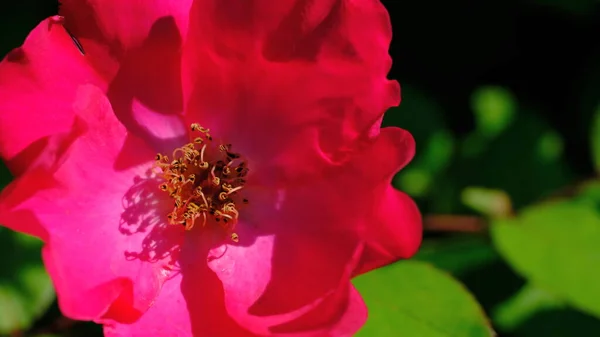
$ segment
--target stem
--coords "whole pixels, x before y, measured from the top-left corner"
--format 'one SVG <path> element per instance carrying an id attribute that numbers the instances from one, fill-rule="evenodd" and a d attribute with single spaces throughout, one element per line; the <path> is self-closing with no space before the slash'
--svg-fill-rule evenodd
<path id="1" fill-rule="evenodd" d="M 487 229 L 487 224 L 485 219 L 477 216 L 457 215 L 428 215 L 424 217 L 423 226 L 425 231 L 438 232 L 452 232 L 475 233 L 484 233 Z"/>

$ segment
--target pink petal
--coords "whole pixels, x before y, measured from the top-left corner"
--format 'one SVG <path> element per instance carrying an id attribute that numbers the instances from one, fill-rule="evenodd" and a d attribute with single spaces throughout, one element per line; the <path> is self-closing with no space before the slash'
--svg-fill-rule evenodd
<path id="1" fill-rule="evenodd" d="M 85 50 L 84 41 L 89 41 L 91 46 L 107 45 L 113 48 L 107 56 L 118 58 L 131 49 L 141 45 L 154 25 L 161 19 L 168 18 L 173 21 L 181 35 L 185 35 L 187 31 L 189 12 L 191 1 L 181 0 L 147 0 L 143 4 L 133 1 L 103 0 L 61 0 L 60 14 L 65 17 L 66 24 L 72 33 L 80 39 Z"/>
<path id="2" fill-rule="evenodd" d="M 183 108 L 181 82 L 181 46 L 182 36 L 186 35 L 191 0 L 152 0 L 144 2 L 143 6 L 134 1 L 102 0 L 62 0 L 61 14 L 65 16 L 65 25 L 79 40 L 85 51 L 87 61 L 108 81 L 107 94 L 115 112 L 119 118 L 127 127 L 129 131 L 145 139 L 160 151 L 165 139 L 173 138 L 175 144 L 184 139 L 180 120 L 175 116 L 158 119 L 156 115 L 173 115 L 181 113 Z M 159 134 L 156 129 L 162 129 Z"/>
<path id="3" fill-rule="evenodd" d="M 163 116 L 181 113 L 182 107 L 180 64 L 181 35 L 186 33 L 191 1 L 154 1 L 152 6 L 137 6 L 135 2 L 111 1 L 82 1 L 64 0 L 60 11 L 66 18 L 55 16 L 44 21 L 33 30 L 22 47 L 11 51 L 0 65 L 0 156 L 7 160 L 9 168 L 16 174 L 22 173 L 28 166 L 29 161 L 45 155 L 45 137 L 68 130 L 73 120 L 72 103 L 79 85 L 90 83 L 96 85 L 109 94 L 110 101 L 119 117 L 136 135 L 145 139 L 159 150 L 163 150 L 162 144 L 170 145 L 181 141 L 185 135 L 183 124 L 178 116 Z M 83 47 L 83 56 L 65 29 L 63 22 Z"/>
<path id="4" fill-rule="evenodd" d="M 81 84 L 90 83 L 99 85 L 102 81 L 81 55 L 60 23 L 60 18 L 55 17 L 42 21 L 28 36 L 23 46 L 10 52 L 0 64 L 0 156 L 4 158 L 12 172 L 17 175 L 25 171 L 37 157 L 40 162 L 48 161 L 44 158 L 49 154 L 47 137 L 69 131 L 72 127 L 74 116 L 72 105 L 77 87 Z"/>
<path id="5" fill-rule="evenodd" d="M 417 251 L 422 239 L 422 220 L 421 215 L 414 201 L 404 193 L 396 190 L 391 185 L 392 177 L 412 159 L 415 149 L 415 144 L 412 135 L 403 129 L 389 127 L 381 129 L 381 133 L 375 142 L 363 155 L 363 160 L 349 170 L 348 174 L 352 177 L 365 177 L 362 181 L 365 185 L 361 186 L 339 183 L 340 185 L 349 186 L 355 191 L 363 188 L 365 192 L 365 207 L 370 207 L 370 213 L 361 231 L 361 237 L 366 243 L 362 259 L 354 274 L 359 274 L 388 264 L 403 258 L 409 258 Z M 351 190 L 344 193 L 352 193 Z"/>
<path id="6" fill-rule="evenodd" d="M 208 263 L 224 284 L 227 310 L 240 324 L 259 334 L 287 332 L 320 333 L 330 330 L 349 314 L 343 314 L 348 307 L 348 281 L 358 268 L 368 269 L 413 254 L 421 240 L 420 221 L 417 208 L 411 209 L 417 213 L 402 212 L 415 204 L 408 198 L 400 199 L 390 206 L 387 194 L 393 174 L 409 162 L 414 153 L 414 140 L 408 132 L 397 128 L 384 128 L 377 137 L 363 148 L 357 156 L 330 175 L 325 174 L 299 185 L 289 184 L 277 189 L 261 189 L 251 185 L 247 191 L 251 206 L 242 211 L 242 220 L 236 230 L 240 238 L 239 245 L 226 245 L 213 251 L 214 260 Z M 364 322 L 364 318 L 358 315 L 348 322 Z M 391 212 L 385 206 L 397 207 L 397 211 Z M 357 323 L 353 326 L 356 331 L 361 325 Z"/>
<path id="7" fill-rule="evenodd" d="M 253 161 L 270 167 L 272 179 L 298 177 L 320 172 L 323 167 L 344 159 L 347 152 L 354 149 L 354 141 L 369 134 L 372 126 L 378 122 L 388 107 L 398 104 L 400 99 L 398 84 L 385 78 L 391 64 L 388 50 L 391 34 L 389 18 L 385 9 L 378 0 L 348 0 L 306 1 L 298 0 L 266 1 L 233 1 L 197 0 L 192 7 L 189 36 L 184 47 L 184 59 L 183 63 L 188 120 L 200 122 L 231 143 Z"/>
<path id="8" fill-rule="evenodd" d="M 272 222 L 263 217 L 260 222 L 239 224 L 237 232 L 240 237 L 239 245 L 226 245 L 213 249 L 209 261 L 209 266 L 224 284 L 226 308 L 230 315 L 243 326 L 257 334 L 294 333 L 321 334 L 334 328 L 348 310 L 348 284 L 351 273 L 360 255 L 361 247 L 351 233 L 325 227 L 318 230 L 310 223 L 306 223 L 306 230 L 301 227 L 305 220 L 301 215 L 284 210 L 285 215 L 273 215 Z M 295 215 L 297 220 L 287 217 Z M 358 317 L 359 322 L 365 318 Z"/>
<path id="9" fill-rule="evenodd" d="M 156 113 L 167 115 L 181 113 L 182 101 L 180 70 L 180 52 L 181 36 L 187 29 L 190 1 L 156 1 L 156 5 L 140 8 L 131 2 L 113 1 L 74 1 L 65 0 L 60 11 L 66 18 L 56 16 L 42 22 L 28 37 L 23 47 L 12 51 L 0 65 L 0 155 L 8 161 L 9 168 L 16 174 L 22 173 L 28 165 L 28 161 L 44 155 L 44 137 L 67 130 L 71 126 L 73 115 L 71 105 L 78 85 L 92 83 L 106 91 L 119 118 L 137 135 L 145 139 L 159 150 L 163 150 L 160 144 L 174 144 L 184 138 L 182 121 L 176 116 L 155 117 Z M 85 56 L 80 53 L 74 42 L 62 26 L 63 22 L 83 47 Z"/>
<path id="10" fill-rule="evenodd" d="M 324 302 L 319 309 L 314 310 L 307 315 L 293 322 L 272 328 L 273 331 L 300 331 L 292 333 L 272 334 L 279 336 L 308 337 L 317 337 L 326 336 L 337 337 L 354 336 L 357 331 L 363 326 L 367 318 L 367 308 L 360 294 L 349 282 L 346 287 L 340 288 L 337 294 L 338 299 L 332 299 Z M 338 312 L 339 320 L 324 330 L 306 330 L 306 325 L 314 322 L 315 316 L 323 315 L 323 310 L 332 309 L 339 305 L 340 297 L 343 302 L 343 311 Z"/>
<path id="11" fill-rule="evenodd" d="M 348 304 L 346 311 L 336 325 L 332 327 L 329 333 L 330 336 L 353 336 L 364 324 L 367 319 L 367 308 L 359 292 L 350 283 L 349 288 Z"/>
<path id="12" fill-rule="evenodd" d="M 256 335 L 244 330 L 227 315 L 224 308 L 222 287 L 213 272 L 208 269 L 205 263 L 196 262 L 191 267 L 197 269 L 196 275 L 202 278 L 184 281 L 181 273 L 176 274 L 165 282 L 161 291 L 152 307 L 138 320 L 130 324 L 109 323 L 105 325 L 104 331 L 105 337 L 135 337 L 158 336 L 194 337 L 203 336 L 219 336 L 252 337 Z"/>
<path id="13" fill-rule="evenodd" d="M 145 178 L 155 153 L 138 139 L 127 134 L 125 129 L 115 118 L 108 101 L 99 88 L 84 85 L 78 92 L 74 107 L 77 115 L 87 127 L 87 131 L 73 142 L 70 148 L 57 164 L 46 170 L 38 169 L 26 173 L 4 192 L 0 201 L 0 222 L 13 229 L 40 236 L 46 243 L 43 252 L 44 261 L 56 288 L 61 309 L 69 317 L 85 320 L 98 319 L 132 322 L 150 307 L 164 280 L 170 273 L 170 266 L 177 255 L 177 248 L 182 239 L 181 228 L 165 227 L 162 216 L 164 203 L 153 194 L 158 182 Z"/>
<path id="14" fill-rule="evenodd" d="M 404 193 L 394 189 L 390 185 L 383 193 L 380 202 L 380 209 L 375 214 L 369 228 L 364 237 L 366 244 L 361 260 L 355 271 L 355 276 L 394 262 L 402 258 L 408 258 L 416 253 L 420 245 L 422 237 L 422 217 L 414 201 Z"/>

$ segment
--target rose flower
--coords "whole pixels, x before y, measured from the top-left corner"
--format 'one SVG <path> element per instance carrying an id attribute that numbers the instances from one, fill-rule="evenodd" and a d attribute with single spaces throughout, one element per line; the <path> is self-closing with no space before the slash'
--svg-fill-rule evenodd
<path id="1" fill-rule="evenodd" d="M 406 130 L 380 126 L 384 111 L 400 102 L 399 83 L 386 79 L 391 63 L 388 51 L 392 30 L 387 12 L 378 0 L 195 0 L 151 0 L 145 1 L 99 0 L 63 0 L 60 15 L 46 19 L 33 30 L 20 48 L 11 51 L 0 65 L 0 154 L 16 179 L 0 194 L 0 224 L 44 240 L 43 260 L 55 286 L 61 311 L 68 317 L 102 323 L 106 336 L 351 336 L 366 322 L 367 309 L 350 278 L 414 254 L 421 242 L 421 217 L 412 199 L 391 187 L 391 177 L 414 156 L 414 140 Z"/>

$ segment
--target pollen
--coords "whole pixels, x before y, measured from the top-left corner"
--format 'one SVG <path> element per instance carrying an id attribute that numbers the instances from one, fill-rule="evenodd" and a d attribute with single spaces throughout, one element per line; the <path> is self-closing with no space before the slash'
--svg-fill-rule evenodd
<path id="1" fill-rule="evenodd" d="M 191 124 L 192 138 L 191 142 L 174 150 L 171 157 L 160 153 L 155 156 L 157 173 L 164 180 L 157 188 L 167 194 L 173 201 L 173 210 L 166 215 L 169 224 L 183 226 L 185 230 L 190 230 L 195 226 L 216 226 L 223 229 L 230 237 L 232 241 L 238 242 L 240 236 L 234 231 L 239 218 L 239 210 L 240 206 L 247 204 L 248 200 L 242 196 L 248 170 L 247 162 L 240 154 L 233 152 L 231 144 L 216 144 L 210 134 L 210 130 L 196 123 Z"/>

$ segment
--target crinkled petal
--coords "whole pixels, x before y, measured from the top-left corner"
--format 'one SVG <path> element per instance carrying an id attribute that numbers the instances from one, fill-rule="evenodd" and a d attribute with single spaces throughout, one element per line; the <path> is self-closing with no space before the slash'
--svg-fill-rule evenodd
<path id="1" fill-rule="evenodd" d="M 422 217 L 414 201 L 404 193 L 389 186 L 383 193 L 378 211 L 374 214 L 372 222 L 368 224 L 369 228 L 364 237 L 366 244 L 361 260 L 355 271 L 355 276 L 394 262 L 402 258 L 408 258 L 416 253 L 420 245 L 422 237 Z"/>
<path id="2" fill-rule="evenodd" d="M 56 288 L 61 309 L 68 317 L 87 320 L 131 322 L 137 319 L 152 303 L 169 271 L 170 264 L 176 258 L 177 248 L 182 239 L 181 228 L 165 227 L 162 221 L 164 207 L 156 193 L 158 182 L 148 177 L 148 170 L 153 160 L 154 152 L 140 140 L 127 134 L 126 130 L 115 117 L 105 96 L 99 88 L 89 85 L 79 88 L 74 108 L 86 129 L 83 135 L 74 140 L 68 150 L 51 169 L 36 169 L 26 173 L 4 191 L 0 200 L 0 222 L 12 229 L 40 236 L 46 243 L 43 252 L 43 259 Z"/>
<path id="3" fill-rule="evenodd" d="M 160 336 L 195 337 L 200 336 L 223 337 L 250 337 L 257 336 L 243 329 L 228 316 L 224 309 L 222 287 L 213 272 L 208 269 L 205 263 L 195 262 L 192 268 L 204 270 L 196 272 L 195 276 L 203 276 L 199 279 L 191 279 L 182 283 L 182 274 L 178 273 L 166 281 L 160 293 L 152 307 L 138 320 L 130 324 L 111 323 L 105 325 L 104 330 L 105 337 L 137 337 Z"/>
<path id="4" fill-rule="evenodd" d="M 361 247 L 356 245 L 358 241 L 344 238 L 345 233 L 335 231 L 305 232 L 293 229 L 293 224 L 279 223 L 280 230 L 274 235 L 257 235 L 257 231 L 270 230 L 264 227 L 275 226 L 265 221 L 258 224 L 240 224 L 238 232 L 240 239 L 239 245 L 226 245 L 213 249 L 209 258 L 209 266 L 217 275 L 223 284 L 226 310 L 241 325 L 259 335 L 282 334 L 296 334 L 301 333 L 307 336 L 322 335 L 328 333 L 347 315 L 358 315 L 352 321 L 364 322 L 365 310 L 348 310 L 349 306 L 356 308 L 355 297 L 349 296 L 348 288 L 350 275 L 357 260 L 360 256 Z M 291 225 L 289 230 L 285 229 L 286 225 Z"/>
<path id="5" fill-rule="evenodd" d="M 356 228 L 368 210 L 357 208 L 358 212 L 350 213 L 346 209 L 355 209 L 354 200 L 344 203 L 348 196 L 336 192 L 336 185 L 319 179 L 311 184 L 294 186 L 283 186 L 278 189 L 250 186 L 246 193 L 250 202 L 249 207 L 241 210 L 241 222 L 235 227 L 240 243 L 223 245 L 212 250 L 209 259 L 209 266 L 224 284 L 226 308 L 230 315 L 243 326 L 258 334 L 281 334 L 304 333 L 308 336 L 325 334 L 336 326 L 348 315 L 360 314 L 360 310 L 348 310 L 349 302 L 348 284 L 352 273 L 361 256 L 363 245 Z M 353 321 L 362 322 L 364 318 L 354 316 Z"/>
<path id="6" fill-rule="evenodd" d="M 92 46 L 106 48 L 107 56 L 117 58 L 121 56 L 129 50 L 142 44 L 147 37 L 148 33 L 156 22 L 164 18 L 170 18 L 176 26 L 180 34 L 186 34 L 191 1 L 185 0 L 150 0 L 143 3 L 132 1 L 106 0 L 60 0 L 60 14 L 65 17 L 67 26 L 76 37 L 81 40 L 85 50 L 87 42 Z"/>
<path id="7" fill-rule="evenodd" d="M 415 154 L 415 140 L 408 131 L 393 127 L 381 128 L 380 134 L 369 144 L 364 146 L 351 161 L 338 168 L 339 172 L 335 175 L 322 177 L 330 183 L 314 188 L 313 193 L 321 196 L 320 200 L 329 200 L 322 205 L 353 215 L 352 226 L 344 221 L 337 221 L 355 229 L 365 244 L 362 258 L 354 274 L 359 274 L 388 264 L 402 258 L 408 258 L 416 252 L 422 240 L 422 217 L 415 203 L 408 195 L 391 187 L 391 181 L 394 175 L 408 164 Z M 343 216 L 337 215 L 339 220 Z"/>
<path id="8" fill-rule="evenodd" d="M 72 126 L 74 115 L 72 105 L 77 87 L 81 84 L 90 83 L 99 85 L 102 81 L 86 62 L 61 24 L 58 16 L 43 21 L 29 34 L 23 46 L 10 52 L 0 64 L 0 154 L 14 174 L 18 175 L 25 171 L 36 158 L 43 161 L 50 152 L 47 148 L 47 137 L 68 131 Z"/>
<path id="9" fill-rule="evenodd" d="M 351 283 L 349 289 L 348 305 L 345 312 L 340 320 L 336 324 L 332 326 L 328 334 L 333 337 L 354 336 L 359 329 L 363 326 L 367 319 L 368 314 L 366 305 L 363 300 L 361 295 Z"/>
<path id="10" fill-rule="evenodd" d="M 71 105 L 78 86 L 87 83 L 96 85 L 106 92 L 118 117 L 133 133 L 149 142 L 158 152 L 173 144 L 180 143 L 185 136 L 185 128 L 178 114 L 183 110 L 180 72 L 181 56 L 181 37 L 186 31 L 191 1 L 154 1 L 152 6 L 137 6 L 134 2 L 112 1 L 76 1 L 64 0 L 61 9 L 64 18 L 56 16 L 42 22 L 29 36 L 22 47 L 12 51 L 0 65 L 0 154 L 8 163 L 9 168 L 17 175 L 24 171 L 32 160 L 45 155 L 43 138 L 68 129 L 73 118 Z M 78 42 L 72 40 L 63 24 Z M 84 55 L 78 50 L 77 43 L 83 48 Z"/>
<path id="11" fill-rule="evenodd" d="M 366 320 L 366 308 L 360 296 L 347 280 L 351 268 L 346 269 L 346 277 L 337 276 L 337 283 L 320 298 L 315 297 L 321 294 L 323 279 L 306 273 L 330 272 L 326 262 L 319 265 L 302 260 L 301 253 L 292 256 L 288 253 L 280 258 L 282 263 L 289 258 L 287 269 L 292 270 L 293 263 L 300 262 L 300 273 L 294 272 L 289 275 L 279 274 L 282 278 L 272 281 L 268 291 L 263 292 L 260 300 L 249 309 L 245 306 L 249 298 L 256 294 L 256 284 L 268 282 L 264 268 L 270 263 L 260 257 L 265 246 L 255 242 L 252 248 L 237 251 L 245 255 L 232 263 L 233 246 L 210 249 L 213 242 L 210 232 L 195 228 L 185 239 L 178 265 L 178 273 L 166 281 L 156 302 L 139 320 L 131 324 L 108 324 L 105 329 L 106 336 L 145 336 L 156 335 L 179 336 L 249 337 L 258 335 L 300 337 L 351 336 Z M 279 317 L 270 316 L 294 308 L 289 306 L 301 305 L 301 295 L 310 296 L 315 299 L 308 306 Z M 319 287 L 316 291 L 302 288 L 293 277 L 300 275 L 311 282 L 308 286 Z M 246 319 L 241 325 L 233 319 L 244 315 Z M 292 301 L 281 301 L 276 298 L 283 294 Z M 242 274 L 230 275 L 231 265 L 235 269 Z M 247 240 L 252 233 L 241 232 L 242 237 Z M 233 308 L 238 311 L 232 317 L 228 311 Z M 270 324 L 269 329 L 265 331 L 264 324 Z M 256 278 L 261 279 L 256 283 L 250 282 Z M 244 298 L 238 298 L 239 294 L 245 294 Z M 302 294 L 294 294 L 301 290 Z M 234 279 L 227 276 L 239 277 Z"/>
<path id="12" fill-rule="evenodd" d="M 129 131 L 145 139 L 158 150 L 163 150 L 168 145 L 180 142 L 185 135 L 181 120 L 176 115 L 181 113 L 183 108 L 181 82 L 181 49 L 182 37 L 187 33 L 187 29 L 191 0 L 153 0 L 145 2 L 143 6 L 135 1 L 103 0 L 62 0 L 61 14 L 65 16 L 65 25 L 80 42 L 85 51 L 87 60 L 98 72 L 104 76 L 108 84 L 107 94 L 115 112 L 119 118 L 127 127 Z M 156 115 L 175 115 L 168 118 L 157 118 Z M 164 124 L 156 123 L 160 119 Z"/>
<path id="13" fill-rule="evenodd" d="M 388 264 L 402 258 L 408 258 L 416 252 L 422 240 L 422 217 L 414 201 L 404 193 L 395 189 L 391 185 L 391 181 L 394 175 L 410 161 L 414 155 L 415 145 L 412 135 L 403 129 L 389 127 L 382 129 L 380 134 L 375 143 L 364 155 L 364 160 L 356 163 L 347 173 L 354 177 L 366 177 L 360 180 L 366 184 L 361 186 L 339 183 L 351 189 L 341 193 L 352 193 L 352 190 L 364 189 L 365 199 L 370 203 L 363 206 L 370 208 L 370 213 L 361 231 L 361 237 L 365 242 L 365 248 L 360 262 L 354 274 L 360 274 Z"/>
<path id="14" fill-rule="evenodd" d="M 378 0 L 330 0 L 234 1 L 196 0 L 192 6 L 189 33 L 184 49 L 183 67 L 188 119 L 205 125 L 249 157 L 256 165 L 269 166 L 273 179 L 281 177 L 288 179 L 321 171 L 324 166 L 343 160 L 354 148 L 354 141 L 363 137 L 372 136 L 372 126 L 378 123 L 386 109 L 400 102 L 398 83 L 385 78 L 391 64 L 388 52 L 391 30 L 388 14 Z"/>
<path id="15" fill-rule="evenodd" d="M 88 83 L 96 85 L 106 92 L 119 119 L 136 135 L 143 138 L 158 150 L 179 142 L 185 137 L 184 125 L 178 115 L 182 109 L 181 74 L 181 36 L 186 33 L 191 1 L 153 1 L 152 5 L 138 6 L 136 2 L 120 1 L 86 1 L 64 0 L 61 7 L 62 17 L 55 16 L 44 21 L 33 30 L 22 47 L 11 51 L 0 65 L 0 154 L 8 163 L 9 168 L 17 175 L 22 173 L 32 160 L 45 155 L 43 138 L 67 130 L 71 125 L 74 116 L 71 107 L 78 86 Z M 85 56 L 80 51 L 65 29 L 63 23 L 82 47 Z M 157 118 L 156 114 L 173 116 Z"/>
<path id="16" fill-rule="evenodd" d="M 402 211 L 415 205 L 409 198 L 399 199 L 391 206 L 399 208 L 392 213 L 385 207 L 390 205 L 387 193 L 393 175 L 414 156 L 414 140 L 408 132 L 397 128 L 384 128 L 373 140 L 364 144 L 357 156 L 332 174 L 324 174 L 311 181 L 296 185 L 290 184 L 277 188 L 250 186 L 246 192 L 250 202 L 249 207 L 241 211 L 242 220 L 236 230 L 240 239 L 239 244 L 225 246 L 212 252 L 216 258 L 208 263 L 224 284 L 227 311 L 242 325 L 259 334 L 270 333 L 325 333 L 346 317 L 345 311 L 348 307 L 348 282 L 358 269 L 381 265 L 413 254 L 421 240 L 419 211 L 415 209 L 416 215 Z M 348 321 L 363 322 L 361 315 Z M 355 331 L 361 326 L 357 323 Z"/>
<path id="17" fill-rule="evenodd" d="M 296 320 L 277 326 L 271 328 L 274 336 L 299 337 L 347 337 L 354 336 L 357 331 L 363 326 L 367 318 L 367 308 L 359 292 L 348 282 L 346 285 L 339 288 L 337 292 L 326 299 L 316 308 L 310 312 Z M 316 320 L 323 320 L 323 316 L 331 315 L 331 310 L 337 310 L 336 314 L 337 320 L 328 325 L 322 329 L 310 329 Z M 283 333 L 276 333 L 278 331 Z"/>

